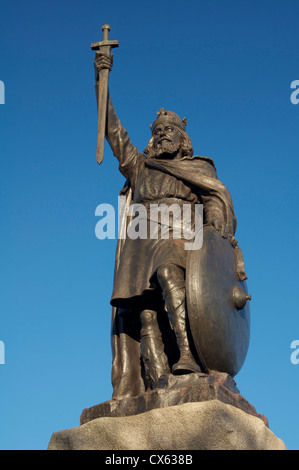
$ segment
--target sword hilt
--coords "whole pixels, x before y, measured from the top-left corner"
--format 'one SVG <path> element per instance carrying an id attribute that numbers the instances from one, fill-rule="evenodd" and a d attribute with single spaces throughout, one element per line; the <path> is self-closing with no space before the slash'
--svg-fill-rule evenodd
<path id="1" fill-rule="evenodd" d="M 106 24 L 102 26 L 103 36 L 102 40 L 104 41 L 108 41 L 109 37 L 109 32 L 111 29 L 110 25 Z"/>
<path id="2" fill-rule="evenodd" d="M 114 48 L 119 46 L 119 42 L 116 40 L 109 40 L 109 37 L 110 25 L 106 24 L 102 26 L 103 35 L 102 37 L 102 41 L 94 43 L 91 44 L 91 49 L 94 50 L 101 50 L 104 52 L 109 54 L 111 48 Z"/>

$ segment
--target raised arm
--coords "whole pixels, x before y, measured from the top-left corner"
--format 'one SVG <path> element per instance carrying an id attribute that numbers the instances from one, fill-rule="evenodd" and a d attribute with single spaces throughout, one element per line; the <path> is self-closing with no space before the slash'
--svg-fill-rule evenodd
<path id="1" fill-rule="evenodd" d="M 138 156 L 138 150 L 131 142 L 126 130 L 123 127 L 116 113 L 109 94 L 108 99 L 107 107 L 106 130 L 106 138 L 112 150 L 114 155 L 119 160 L 119 170 L 126 178 L 130 179 L 136 165 Z M 112 55 L 109 57 L 98 52 L 97 51 L 94 63 L 95 67 L 96 91 L 96 95 L 98 90 L 99 70 L 103 68 L 107 68 L 112 69 L 113 57 Z"/>

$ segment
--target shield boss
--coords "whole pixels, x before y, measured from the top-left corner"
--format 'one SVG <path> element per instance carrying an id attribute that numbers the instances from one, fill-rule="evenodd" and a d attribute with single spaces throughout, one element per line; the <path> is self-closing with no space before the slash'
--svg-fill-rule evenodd
<path id="1" fill-rule="evenodd" d="M 229 241 L 221 236 L 217 230 L 210 226 L 203 226 L 203 245 L 201 249 L 188 251 L 186 278 L 188 319 L 195 347 L 201 361 L 207 371 L 215 370 L 228 373 L 233 377 L 238 373 L 244 362 L 249 347 L 250 327 L 250 311 L 246 281 L 240 282 L 235 268 L 234 249 Z"/>

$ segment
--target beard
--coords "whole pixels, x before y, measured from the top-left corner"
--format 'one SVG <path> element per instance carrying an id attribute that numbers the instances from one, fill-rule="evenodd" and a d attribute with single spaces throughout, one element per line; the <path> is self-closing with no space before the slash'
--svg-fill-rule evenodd
<path id="1" fill-rule="evenodd" d="M 154 156 L 157 158 L 174 158 L 177 154 L 181 146 L 181 143 L 175 143 L 171 141 L 166 140 L 162 140 L 154 149 Z"/>

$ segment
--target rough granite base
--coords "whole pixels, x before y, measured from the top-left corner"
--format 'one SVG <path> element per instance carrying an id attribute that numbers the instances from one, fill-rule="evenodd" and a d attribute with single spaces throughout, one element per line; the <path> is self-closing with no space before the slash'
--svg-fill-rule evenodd
<path id="1" fill-rule="evenodd" d="M 110 418 L 106 417 L 95 419 L 75 428 L 57 432 L 53 434 L 47 450 L 70 450 L 149 451 L 173 451 L 224 450 L 286 450 L 284 443 L 264 424 L 262 420 L 243 411 L 233 406 L 225 404 L 216 399 L 203 402 L 186 404 L 156 409 L 134 416 L 118 417 Z"/>
<path id="2" fill-rule="evenodd" d="M 180 376 L 168 375 L 161 376 L 157 389 L 149 390 L 140 396 L 107 401 L 83 410 L 80 419 L 80 425 L 84 424 L 94 419 L 102 417 L 120 417 L 136 415 L 155 409 L 179 405 L 187 403 L 202 402 L 216 399 L 222 402 L 236 407 L 252 415 L 261 419 L 268 427 L 268 421 L 266 417 L 261 414 L 257 413 L 256 409 L 241 395 L 232 377 L 225 373 L 213 372 L 209 375 L 194 373 Z"/>
<path id="3" fill-rule="evenodd" d="M 162 375 L 158 388 L 145 392 L 139 396 L 107 401 L 82 411 L 79 427 L 55 432 L 52 437 L 47 450 L 286 450 L 284 443 L 269 428 L 267 418 L 256 412 L 255 408 L 241 395 L 234 380 L 227 374 L 215 372 L 209 375 L 199 374 L 181 375 L 183 376 Z"/>

